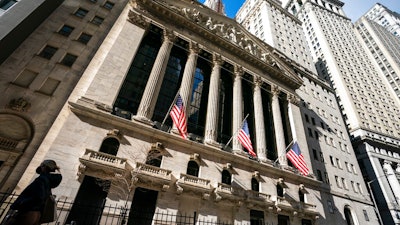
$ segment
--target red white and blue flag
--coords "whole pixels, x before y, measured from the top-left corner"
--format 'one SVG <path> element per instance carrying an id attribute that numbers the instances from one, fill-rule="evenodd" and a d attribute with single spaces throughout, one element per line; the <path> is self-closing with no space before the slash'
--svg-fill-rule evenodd
<path id="1" fill-rule="evenodd" d="M 239 132 L 238 137 L 239 140 L 243 147 L 247 149 L 249 154 L 254 157 L 256 157 L 256 155 L 253 149 L 250 137 L 250 135 L 247 120 L 244 120 L 242 127 Z"/>
<path id="2" fill-rule="evenodd" d="M 187 137 L 187 122 L 186 117 L 185 108 L 182 101 L 180 94 L 178 94 L 176 102 L 173 107 L 170 113 L 170 115 L 182 138 L 186 139 Z"/>
<path id="3" fill-rule="evenodd" d="M 297 143 L 295 141 L 291 148 L 286 154 L 287 157 L 294 166 L 305 176 L 306 176 L 309 174 L 309 170 L 305 161 L 304 156 L 303 156 Z"/>

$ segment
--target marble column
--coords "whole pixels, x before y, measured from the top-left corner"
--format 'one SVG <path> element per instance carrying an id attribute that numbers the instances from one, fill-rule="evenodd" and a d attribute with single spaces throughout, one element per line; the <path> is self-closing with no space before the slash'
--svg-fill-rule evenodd
<path id="1" fill-rule="evenodd" d="M 197 63 L 198 55 L 200 49 L 197 43 L 191 42 L 190 41 L 189 48 L 189 53 L 187 61 L 185 65 L 182 81 L 180 88 L 180 93 L 182 100 L 184 106 L 186 110 L 186 116 L 188 116 L 188 114 L 190 107 L 190 101 L 192 90 L 196 68 Z M 173 126 L 172 131 L 175 133 L 179 133 L 177 130 L 175 123 Z"/>
<path id="2" fill-rule="evenodd" d="M 208 98 L 207 109 L 207 113 L 205 131 L 205 144 L 213 145 L 218 147 L 217 138 L 218 117 L 219 101 L 219 92 L 220 80 L 221 66 L 223 62 L 221 56 L 217 54 L 213 54 L 213 66 L 210 81 L 210 85 Z"/>
<path id="3" fill-rule="evenodd" d="M 277 147 L 278 157 L 279 164 L 283 166 L 287 164 L 287 160 L 285 151 L 286 149 L 282 119 L 278 95 L 279 97 L 280 90 L 278 86 L 274 85 L 271 89 L 273 95 L 272 98 L 272 109 L 274 125 L 276 143 Z"/>
<path id="4" fill-rule="evenodd" d="M 295 96 L 291 94 L 287 96 L 288 104 L 288 114 L 291 131 L 292 136 L 292 140 L 294 141 L 298 141 L 295 125 L 294 120 L 294 114 L 293 109 L 295 106 L 296 108 L 299 103 L 299 99 Z"/>
<path id="5" fill-rule="evenodd" d="M 147 83 L 139 106 L 137 114 L 134 119 L 147 123 L 151 123 L 151 119 L 153 115 L 155 106 L 164 77 L 169 58 L 173 44 L 176 38 L 172 31 L 164 30 L 163 38 L 163 42 L 158 53 Z"/>
<path id="6" fill-rule="evenodd" d="M 233 114 L 232 131 L 234 135 L 232 142 L 232 148 L 233 152 L 240 153 L 242 152 L 242 146 L 238 139 L 238 132 L 240 129 L 242 124 L 243 116 L 243 105 L 242 84 L 242 77 L 244 73 L 244 72 L 241 66 L 235 65 L 234 71 L 234 75 L 233 94 Z"/>
<path id="7" fill-rule="evenodd" d="M 389 183 L 390 188 L 393 193 L 394 197 L 395 195 L 396 200 L 395 202 L 391 202 L 394 204 L 400 202 L 400 185 L 395 173 L 391 165 L 391 162 L 385 159 L 383 167 L 385 174 L 386 177 Z"/>
<path id="8" fill-rule="evenodd" d="M 257 157 L 262 161 L 266 161 L 267 158 L 266 153 L 266 136 L 264 118 L 263 107 L 261 90 L 262 80 L 260 77 L 256 77 L 255 80 L 253 99 L 254 104 L 255 120 L 256 137 Z"/>

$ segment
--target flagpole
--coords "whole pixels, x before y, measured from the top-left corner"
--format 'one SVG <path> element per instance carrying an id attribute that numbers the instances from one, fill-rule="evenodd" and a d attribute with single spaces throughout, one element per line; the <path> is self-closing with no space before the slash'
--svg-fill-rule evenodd
<path id="1" fill-rule="evenodd" d="M 240 125 L 238 130 L 236 131 L 235 132 L 231 137 L 223 149 L 225 150 L 228 145 L 229 145 L 232 140 L 235 135 L 236 137 L 236 135 L 242 127 L 244 122 L 247 118 L 249 115 L 248 113 L 241 123 L 241 125 Z"/>
<path id="2" fill-rule="evenodd" d="M 287 153 L 288 148 L 293 144 L 294 140 L 293 138 L 292 140 L 286 148 L 283 154 L 278 156 L 278 157 L 274 162 L 273 164 L 277 164 L 276 163 L 279 159 L 280 157 Z"/>
<path id="3" fill-rule="evenodd" d="M 180 90 L 179 88 L 178 90 L 171 105 L 170 106 L 170 107 L 167 113 L 166 114 L 166 115 L 161 125 L 161 127 L 163 126 L 170 113 L 170 112 L 172 109 L 172 108 L 176 101 Z"/>

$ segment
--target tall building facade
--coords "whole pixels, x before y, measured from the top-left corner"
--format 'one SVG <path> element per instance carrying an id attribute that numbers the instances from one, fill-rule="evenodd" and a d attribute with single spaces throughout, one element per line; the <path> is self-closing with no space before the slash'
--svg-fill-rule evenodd
<path id="1" fill-rule="evenodd" d="M 400 38 L 395 36 L 387 30 L 382 26 L 364 16 L 355 22 L 355 26 L 360 39 L 375 65 L 378 71 L 385 79 L 398 97 L 397 101 L 400 101 Z"/>
<path id="2" fill-rule="evenodd" d="M 397 97 L 388 85 L 384 77 L 377 70 L 360 41 L 351 22 L 342 11 L 344 3 L 340 1 L 332 1 L 316 0 L 306 1 L 290 1 L 286 8 L 303 22 L 303 28 L 306 35 L 319 76 L 330 81 L 331 85 L 334 90 L 346 124 L 352 140 L 353 147 L 357 155 L 360 167 L 367 186 L 372 188 L 373 199 L 379 210 L 379 217 L 383 224 L 399 224 L 398 205 L 399 182 L 397 176 L 398 155 L 400 150 L 399 115 L 399 105 Z"/>
<path id="3" fill-rule="evenodd" d="M 0 3 L 0 46 L 1 50 L 0 59 L 0 65 L 25 39 L 62 3 L 62 0 L 54 0 L 56 1 L 47 0 L 29 1 L 23 0 L 19 1 L 11 0 L 2 0 Z"/>
<path id="4" fill-rule="evenodd" d="M 327 81 L 317 74 L 312 55 L 315 56 L 316 52 L 310 52 L 307 40 L 314 44 L 314 49 L 320 47 L 315 37 L 306 37 L 303 32 L 302 21 L 278 5 L 277 1 L 245 1 L 235 18 L 253 33 L 265 34 L 264 41 L 269 41 L 282 50 L 278 53 L 284 56 L 297 69 L 298 73 L 303 80 L 303 85 L 296 92 L 302 100 L 300 105 L 309 152 L 313 166 L 313 172 L 317 179 L 323 183 L 321 190 L 324 195 L 322 202 L 330 212 L 324 218 L 327 223 L 343 224 L 347 222 L 351 224 L 362 224 L 369 221 L 375 224 L 379 222 L 373 210 L 374 206 L 371 201 L 360 169 L 357 160 L 345 122 L 342 117 L 340 108 L 337 103 L 334 90 Z M 292 54 L 300 45 L 304 52 L 304 57 L 300 58 Z M 256 24 L 258 14 L 262 21 L 269 21 L 262 26 Z M 351 205 L 356 201 L 360 203 L 357 205 Z M 340 9 L 336 9 L 338 13 L 343 13 Z M 353 210 L 349 216 L 349 209 Z M 293 34 L 297 34 L 295 39 Z"/>
<path id="5" fill-rule="evenodd" d="M 81 80 L 82 71 L 86 68 L 119 14 L 125 6 L 127 1 L 119 1 L 115 3 L 108 1 L 66 1 L 57 7 L 53 6 L 57 1 L 18 1 L 0 16 L 0 21 L 2 28 L 1 51 L 1 57 L 11 54 L 0 66 L 0 88 L 3 94 L 0 103 L 1 107 L 0 114 L 0 192 L 13 190 L 35 154 L 39 152 L 44 138 L 55 120 L 62 121 L 65 116 L 59 113 L 65 105 L 66 101 L 79 80 Z M 27 31 L 31 31 L 25 40 L 20 39 Z M 31 27 L 34 23 L 38 23 L 35 30 Z M 40 20 L 48 16 L 47 20 Z M 15 51 L 8 51 L 15 47 Z"/>
<path id="6" fill-rule="evenodd" d="M 316 74 L 316 72 L 307 43 L 305 39 L 300 21 L 281 6 L 281 1 L 277 0 L 269 0 L 267 1 L 258 0 L 254 1 L 245 1 L 237 13 L 235 19 L 254 35 L 260 39 L 299 64 L 306 69 Z"/>
<path id="7" fill-rule="evenodd" d="M 78 56 L 86 60 L 79 65 L 79 78 L 66 103 L 62 97 L 59 101 L 60 112 L 42 141 L 15 190 L 18 194 L 35 176 L 35 169 L 43 159 L 54 159 L 60 165 L 63 176 L 62 184 L 53 192 L 61 199 L 73 199 L 72 207 L 59 207 L 61 220 L 68 224 L 74 221 L 80 224 L 99 224 L 110 218 L 124 218 L 117 223 L 150 224 L 154 221 L 165 224 L 205 223 L 222 224 L 303 224 L 343 224 L 347 221 L 374 225 L 376 220 L 365 186 L 358 175 L 360 170 L 353 162 L 354 154 L 339 147 L 339 143 L 331 139 L 338 135 L 321 136 L 319 144 L 311 144 L 310 138 L 320 133 L 338 131 L 343 144 L 350 143 L 341 126 L 344 122 L 339 116 L 332 89 L 303 67 L 251 34 L 236 22 L 196 2 L 185 0 L 139 0 L 115 3 L 110 11 L 105 11 L 112 1 L 71 1 L 59 8 L 68 11 L 52 14 L 52 21 L 57 21 L 59 26 L 44 26 L 51 37 L 43 40 L 41 46 L 58 46 L 66 41 L 53 38 L 58 28 L 77 20 L 71 12 L 79 12 L 85 22 L 109 12 L 110 30 L 101 30 L 96 53 Z M 178 92 L 186 111 L 188 139 L 182 139 L 168 115 L 169 108 L 175 101 Z M 302 176 L 287 160 L 286 151 L 296 141 L 310 171 L 321 171 L 321 175 Z M 236 137 L 245 119 L 248 123 L 250 136 L 257 159 L 249 157 Z M 51 64 L 34 55 L 38 50 L 32 49 L 34 62 L 21 66 L 62 66 L 57 63 Z M 92 24 L 85 24 L 71 39 L 72 43 L 62 53 L 74 51 L 72 38 L 92 28 Z M 328 164 L 321 152 L 327 145 L 334 152 L 326 154 L 332 161 Z M 63 71 L 52 69 L 53 79 L 68 75 Z M 59 47 L 51 60 L 63 59 Z M 106 211 L 104 205 L 115 204 L 117 211 Z M 7 118 L 24 113 L 6 110 Z M 26 46 L 15 52 L 16 56 L 33 47 Z M 319 116 L 309 108 L 320 106 Z M 329 169 L 335 167 L 341 168 L 325 176 Z M 46 32 L 39 30 L 30 36 L 41 35 Z M 178 216 L 183 214 L 195 215 L 189 218 Z M 19 68 L 16 63 L 9 68 Z"/>
<path id="8" fill-rule="evenodd" d="M 364 16 L 382 26 L 387 30 L 393 34 L 398 37 L 400 37 L 400 14 L 389 9 L 383 5 L 379 3 L 376 3 Z"/>

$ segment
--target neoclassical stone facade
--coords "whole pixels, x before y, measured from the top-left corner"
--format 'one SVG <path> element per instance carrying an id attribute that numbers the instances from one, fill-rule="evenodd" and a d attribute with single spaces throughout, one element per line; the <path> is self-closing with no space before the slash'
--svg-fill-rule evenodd
<path id="1" fill-rule="evenodd" d="M 232 224 L 320 224 L 329 221 L 329 211 L 320 199 L 332 198 L 328 188 L 312 174 L 304 177 L 287 161 L 285 154 L 287 147 L 295 141 L 299 144 L 306 162 L 312 172 L 312 166 L 299 105 L 301 101 L 295 91 L 304 83 L 292 66 L 270 47 L 250 34 L 234 21 L 214 12 L 197 2 L 185 0 L 168 0 L 160 1 L 139 0 L 130 2 L 122 12 L 83 74 L 63 111 L 63 120 L 56 121 L 40 148 L 40 155 L 35 156 L 18 186 L 17 191 L 26 186 L 33 177 L 32 173 L 42 158 L 51 158 L 59 162 L 63 175 L 62 185 L 53 191 L 61 199 L 72 199 L 75 203 L 65 218 L 66 224 L 74 221 L 85 225 L 89 209 L 80 207 L 82 202 L 97 206 L 107 204 L 131 208 L 128 223 L 141 223 L 140 215 L 144 210 L 154 222 L 166 214 L 194 214 L 197 221 L 207 220 Z M 168 113 L 179 91 L 187 113 L 189 138 L 185 140 L 177 134 Z M 249 157 L 237 140 L 237 133 L 246 117 L 249 124 L 250 134 L 257 158 Z M 100 211 L 96 218 L 104 222 L 104 216 L 113 213 Z M 350 207 L 367 204 L 369 199 L 360 199 Z M 178 216 L 172 223 L 184 224 Z"/>

